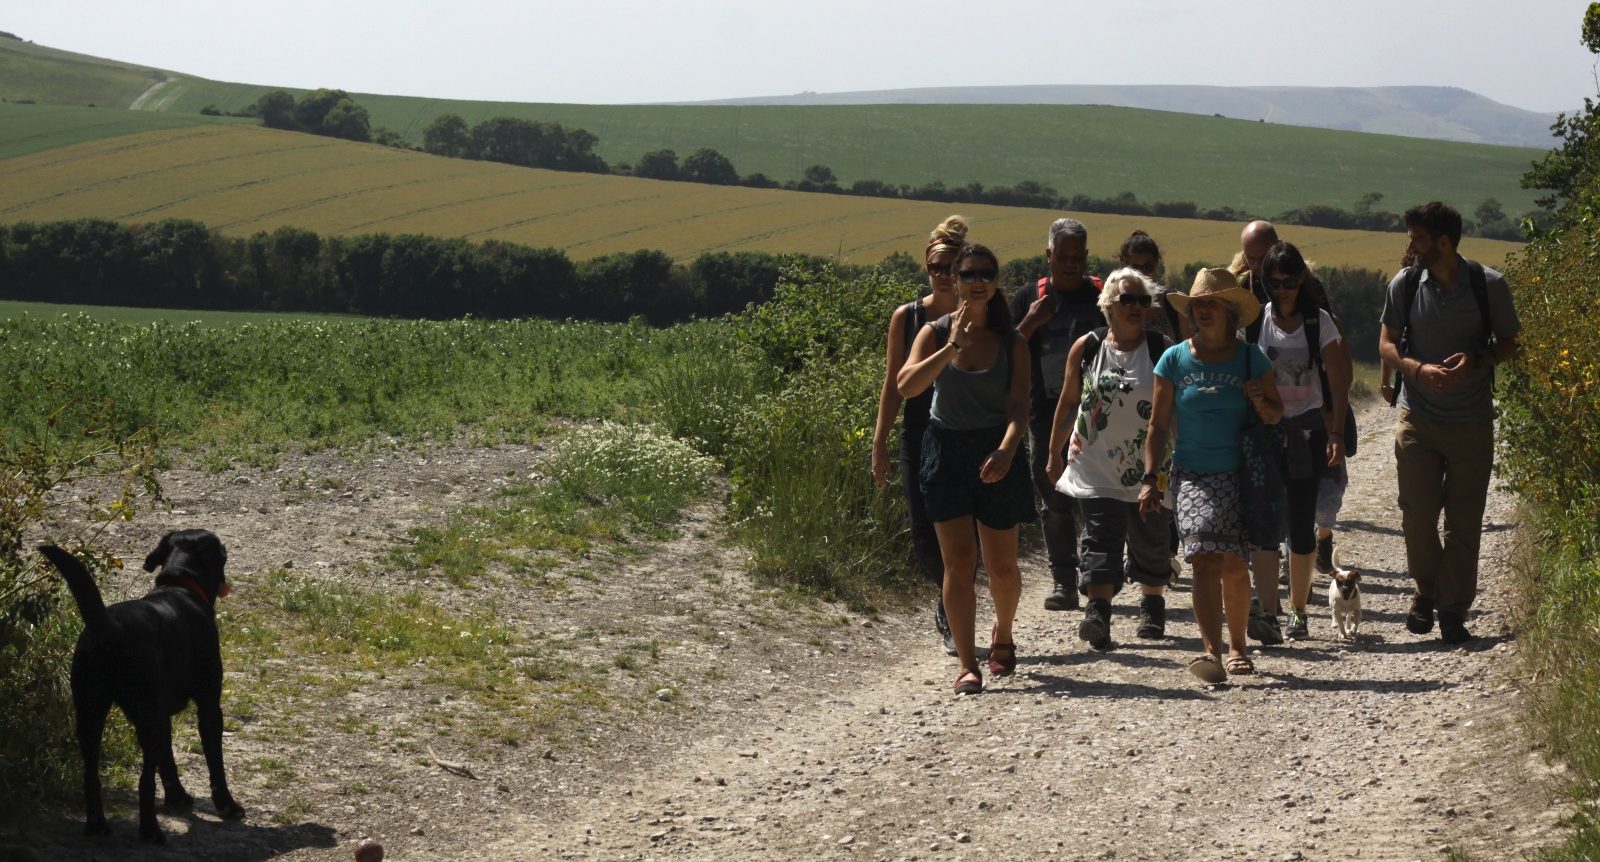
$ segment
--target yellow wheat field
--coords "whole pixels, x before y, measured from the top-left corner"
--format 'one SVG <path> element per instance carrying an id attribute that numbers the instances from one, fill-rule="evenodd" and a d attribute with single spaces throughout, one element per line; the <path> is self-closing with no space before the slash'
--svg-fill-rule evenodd
<path id="1" fill-rule="evenodd" d="M 258 127 L 209 126 L 135 134 L 0 161 L 0 222 L 98 217 L 138 223 L 170 217 L 196 219 L 227 233 L 246 234 L 290 224 L 325 234 L 409 233 L 497 240 L 564 249 L 573 260 L 651 247 L 685 260 L 707 251 L 807 252 L 868 264 L 897 251 L 919 254 L 929 229 L 954 210 L 970 217 L 973 239 L 989 245 L 1004 259 L 1041 253 L 1048 224 L 1060 211 L 950 204 L 724 187 L 547 171 L 459 160 Z M 1193 261 L 1225 262 L 1237 247 L 1238 223 L 1084 213 L 1076 214 L 1090 229 L 1092 253 L 1112 258 L 1123 237 L 1137 227 L 1158 239 L 1170 267 Z M 1320 265 L 1358 265 L 1392 273 L 1405 243 L 1404 235 L 1288 226 L 1281 232 Z M 1464 252 L 1497 267 L 1518 244 L 1468 238 Z M 1162 191 L 1150 188 L 1141 194 L 1159 200 Z"/>

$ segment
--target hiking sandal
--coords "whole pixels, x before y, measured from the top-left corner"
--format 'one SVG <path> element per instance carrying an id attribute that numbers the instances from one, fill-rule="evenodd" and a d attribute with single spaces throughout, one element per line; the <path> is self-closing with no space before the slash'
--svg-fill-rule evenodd
<path id="1" fill-rule="evenodd" d="M 957 678 L 954 684 L 954 691 L 956 695 L 970 694 L 974 695 L 983 692 L 983 680 L 980 672 L 976 670 L 964 670 Z"/>
<path id="2" fill-rule="evenodd" d="M 1208 653 L 1195 657 L 1188 662 L 1187 668 L 1189 672 L 1202 682 L 1209 685 L 1219 684 L 1226 680 L 1227 674 L 1217 656 Z"/>

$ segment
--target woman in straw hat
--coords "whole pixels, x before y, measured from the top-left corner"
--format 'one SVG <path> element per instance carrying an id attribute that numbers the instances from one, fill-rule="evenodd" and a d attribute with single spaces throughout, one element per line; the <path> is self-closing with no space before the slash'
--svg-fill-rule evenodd
<path id="1" fill-rule="evenodd" d="M 958 304 L 955 268 L 956 254 L 965 243 L 968 227 L 962 216 L 952 214 L 931 231 L 925 250 L 925 265 L 929 288 L 928 295 L 900 307 L 893 314 L 888 328 L 886 370 L 872 440 L 871 471 L 875 484 L 885 486 L 889 470 L 888 438 L 897 412 L 903 407 L 903 420 L 899 454 L 900 477 L 907 504 L 913 553 L 925 578 L 937 585 L 943 585 L 943 564 L 933 523 L 929 520 L 919 481 L 922 459 L 923 436 L 928 426 L 932 392 L 903 400 L 895 382 L 911 351 L 914 340 L 924 325 L 956 310 Z M 935 605 L 935 623 L 948 655 L 956 654 L 942 596 Z"/>
<path id="2" fill-rule="evenodd" d="M 974 643 L 976 604 L 974 587 L 976 566 L 981 549 L 996 615 L 987 662 L 991 675 L 1002 676 L 1014 672 L 1018 656 L 1011 629 L 1022 586 L 1017 561 L 1017 525 L 1036 516 L 1024 440 L 1032 386 L 1028 345 L 1016 334 L 1000 284 L 997 257 L 983 245 L 967 244 L 956 254 L 959 308 L 922 329 L 896 382 L 901 395 L 910 399 L 933 387 L 929 426 L 924 436 L 921 487 L 929 518 L 934 523 L 944 564 L 943 596 L 961 666 L 954 686 L 956 694 L 976 694 L 984 689 Z"/>
<path id="3" fill-rule="evenodd" d="M 1276 424 L 1283 412 L 1272 363 L 1260 349 L 1239 339 L 1237 330 L 1257 319 L 1261 306 L 1252 293 L 1239 287 L 1235 276 L 1223 267 L 1200 270 L 1189 294 L 1171 293 L 1167 300 L 1188 319 L 1194 336 L 1168 350 L 1157 364 L 1153 407 L 1146 440 L 1145 464 L 1159 464 L 1175 425 L 1177 433 L 1173 456 L 1177 520 L 1185 557 L 1193 573 L 1192 602 L 1205 653 L 1190 662 L 1189 671 L 1206 683 L 1219 683 L 1232 674 L 1254 673 L 1254 665 L 1244 650 L 1251 591 L 1245 564 L 1248 554 L 1239 500 L 1241 456 L 1239 443 L 1252 411 L 1263 421 Z M 1163 500 L 1155 472 L 1146 472 L 1139 500 L 1141 512 L 1157 512 Z M 1222 623 L 1225 608 L 1228 631 L 1227 658 L 1222 658 Z"/>

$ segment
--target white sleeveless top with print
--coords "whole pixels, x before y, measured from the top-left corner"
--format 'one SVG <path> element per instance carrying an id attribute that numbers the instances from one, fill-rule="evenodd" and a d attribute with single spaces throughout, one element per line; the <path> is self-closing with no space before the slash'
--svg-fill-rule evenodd
<path id="1" fill-rule="evenodd" d="M 1056 486 L 1059 491 L 1075 498 L 1103 498 L 1137 502 L 1144 470 L 1143 455 L 1153 403 L 1155 373 L 1142 330 L 1138 345 L 1127 352 L 1116 348 L 1108 335 L 1084 375 L 1080 404 L 1067 452 L 1067 468 Z"/>

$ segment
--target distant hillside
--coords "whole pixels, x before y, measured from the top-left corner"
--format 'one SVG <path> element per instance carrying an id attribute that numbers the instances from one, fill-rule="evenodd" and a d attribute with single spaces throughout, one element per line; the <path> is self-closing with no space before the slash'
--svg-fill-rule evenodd
<path id="1" fill-rule="evenodd" d="M 0 100 L 103 107 L 126 108 L 150 87 L 170 77 L 166 71 L 41 46 L 20 39 L 0 36 Z"/>
<path id="2" fill-rule="evenodd" d="M 802 94 L 683 103 L 710 105 L 1014 104 L 1102 105 L 1210 115 L 1283 124 L 1445 140 L 1547 149 L 1555 144 L 1549 130 L 1556 117 L 1509 106 L 1460 88 L 1412 86 L 1356 88 L 1350 87 L 1259 87 L 1040 85 L 1034 86 L 946 87 Z"/>
<path id="3" fill-rule="evenodd" d="M 93 141 L 0 161 L 0 222 L 98 217 L 130 222 L 189 217 L 236 236 L 292 224 L 326 234 L 405 233 L 501 240 L 562 249 L 575 259 L 643 248 L 660 249 L 682 260 L 710 251 L 752 250 L 836 255 L 857 263 L 876 262 L 894 251 L 917 253 L 929 229 L 952 211 L 969 216 L 974 234 L 1007 259 L 1041 253 L 1048 224 L 1061 212 L 1013 207 L 966 206 L 718 186 L 539 170 L 432 156 L 386 147 L 250 126 L 211 124 Z M 1192 261 L 1224 262 L 1237 247 L 1238 223 L 1079 213 L 1091 231 L 1090 251 L 1108 258 L 1136 226 L 1158 237 L 1171 267 Z M 1392 272 L 1405 243 L 1405 235 L 1286 226 L 1283 232 L 1322 265 L 1348 264 Z M 1498 264 L 1516 244 L 1474 239 L 1468 243 L 1473 257 Z M 25 106 L 0 106 L 0 127 L 11 128 Z"/>
<path id="4" fill-rule="evenodd" d="M 487 102 L 355 93 L 376 126 L 387 126 L 419 145 L 426 125 L 443 113 L 458 113 L 471 123 L 500 115 L 585 128 L 599 137 L 596 153 L 612 164 L 635 164 L 644 152 L 671 148 L 682 158 L 705 146 L 727 155 L 741 174 L 761 173 L 780 181 L 798 179 L 809 165 L 830 167 L 843 187 L 868 178 L 894 186 L 1003 186 L 1034 180 L 1063 194 L 1107 198 L 1131 191 L 1143 202 L 1190 200 L 1206 208 L 1226 207 L 1268 216 L 1315 203 L 1350 209 L 1367 192 L 1384 193 L 1380 208 L 1395 210 L 1439 196 L 1469 211 L 1486 198 L 1495 197 L 1513 217 L 1533 208 L 1534 193 L 1520 188 L 1519 180 L 1538 150 L 1347 132 L 1140 109 L 1063 105 L 975 105 L 959 108 L 960 122 L 952 122 L 952 108 L 937 105 L 739 106 L 591 105 Z M 35 81 L 78 80 L 85 83 L 36 100 L 73 103 L 73 92 L 132 92 L 138 82 L 167 78 L 128 98 L 146 110 L 193 116 L 206 107 L 238 111 L 276 87 L 219 82 L 134 67 L 0 38 L 0 55 Z M 0 96 L 22 91 L 0 71 Z"/>

